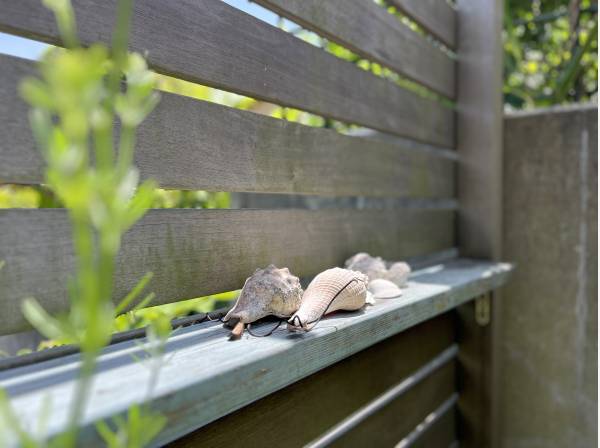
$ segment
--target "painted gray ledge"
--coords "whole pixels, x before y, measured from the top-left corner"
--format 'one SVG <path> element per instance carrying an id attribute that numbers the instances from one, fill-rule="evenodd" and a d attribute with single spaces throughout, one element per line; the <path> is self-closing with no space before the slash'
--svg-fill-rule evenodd
<path id="1" fill-rule="evenodd" d="M 154 407 L 168 418 L 167 426 L 154 442 L 154 446 L 160 446 L 284 387 L 382 340 L 447 311 L 485 292 L 499 287 L 505 283 L 512 268 L 511 264 L 460 259 L 449 261 L 414 272 L 401 298 L 382 300 L 360 312 L 339 314 L 322 320 L 312 332 L 303 335 L 289 334 L 283 328 L 268 338 L 255 338 L 245 334 L 240 341 L 228 342 L 228 331 L 217 323 L 199 324 L 179 330 L 170 339 L 167 346 L 167 362 L 163 365 L 157 385 L 151 395 Z M 47 427 L 50 435 L 64 430 L 78 364 L 78 354 L 0 373 L 0 386 L 11 395 L 12 405 L 20 420 L 35 428 L 44 397 L 50 397 L 51 405 Z M 143 355 L 141 348 L 131 341 L 109 346 L 99 360 L 99 368 L 84 421 L 83 442 L 87 446 L 101 446 L 96 438 L 93 422 L 122 413 L 132 404 L 143 402 L 147 396 L 146 385 L 150 375 L 149 365 L 132 359 Z"/>

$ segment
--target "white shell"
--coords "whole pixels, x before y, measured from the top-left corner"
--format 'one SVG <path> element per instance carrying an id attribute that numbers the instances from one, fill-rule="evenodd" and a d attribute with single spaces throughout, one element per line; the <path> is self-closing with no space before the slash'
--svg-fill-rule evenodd
<path id="1" fill-rule="evenodd" d="M 399 287 L 405 287 L 407 283 L 411 270 L 410 266 L 404 262 L 394 262 L 390 267 L 385 278 L 396 284 Z"/>
<path id="2" fill-rule="evenodd" d="M 368 287 L 368 291 L 372 294 L 375 299 L 385 299 L 398 297 L 402 295 L 402 290 L 394 283 L 388 280 L 384 279 L 376 279 L 369 282 Z"/>
<path id="3" fill-rule="evenodd" d="M 233 318 L 244 323 L 251 323 L 264 317 L 271 315 L 279 317 L 289 317 L 299 308 L 302 295 L 302 289 L 298 277 L 291 274 L 287 268 L 278 269 L 273 264 L 264 269 L 257 269 L 251 277 L 247 278 L 235 305 L 222 320 L 226 322 Z"/>
<path id="4" fill-rule="evenodd" d="M 363 307 L 366 301 L 368 277 L 362 273 L 336 267 L 325 271 L 317 275 L 309 285 L 303 295 L 300 307 L 288 321 L 288 331 L 308 331 L 313 328 L 323 315 L 338 310 L 357 310 Z"/>
<path id="5" fill-rule="evenodd" d="M 359 253 L 345 261 L 345 267 L 348 269 L 356 270 L 368 275 L 370 281 L 378 279 L 385 279 L 394 283 L 399 287 L 405 287 L 411 270 L 409 265 L 404 262 L 394 262 L 388 270 L 385 263 L 380 257 L 373 257 L 366 253 Z"/>
<path id="6" fill-rule="evenodd" d="M 370 281 L 379 278 L 383 278 L 387 270 L 384 261 L 379 257 L 372 257 L 366 253 L 357 253 L 357 254 L 345 261 L 345 268 L 347 269 L 361 272 L 367 275 Z"/>

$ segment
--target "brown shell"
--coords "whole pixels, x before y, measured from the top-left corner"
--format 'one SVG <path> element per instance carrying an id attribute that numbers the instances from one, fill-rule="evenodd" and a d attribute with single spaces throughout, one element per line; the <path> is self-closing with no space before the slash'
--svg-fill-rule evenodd
<path id="1" fill-rule="evenodd" d="M 291 274 L 287 268 L 278 269 L 275 265 L 270 265 L 264 269 L 257 269 L 252 276 L 247 279 L 234 306 L 223 319 L 224 323 L 233 318 L 245 324 L 254 322 L 264 317 L 271 315 L 279 317 L 289 317 L 299 308 L 302 295 L 302 289 L 298 277 Z"/>
<path id="2" fill-rule="evenodd" d="M 363 307 L 366 302 L 368 277 L 362 273 L 336 267 L 325 271 L 317 275 L 309 285 L 303 295 L 299 310 L 288 320 L 288 330 L 293 331 L 310 331 L 323 315 L 338 310 L 357 310 Z"/>

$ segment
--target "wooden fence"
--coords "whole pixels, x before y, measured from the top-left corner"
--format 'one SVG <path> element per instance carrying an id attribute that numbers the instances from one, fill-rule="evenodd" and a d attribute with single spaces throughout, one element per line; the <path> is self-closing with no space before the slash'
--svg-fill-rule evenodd
<path id="1" fill-rule="evenodd" d="M 467 446 L 488 446 L 493 435 L 494 325 L 486 325 L 485 308 L 491 292 L 503 284 L 511 267 L 499 262 L 501 153 L 500 84 L 500 1 L 462 0 L 453 6 L 443 0 L 393 0 L 389 2 L 415 24 L 412 28 L 371 0 L 258 0 L 261 5 L 393 72 L 388 79 L 361 68 L 217 0 L 136 1 L 132 24 L 131 49 L 144 52 L 154 71 L 371 129 L 367 134 L 344 135 L 331 129 L 310 127 L 168 93 L 140 129 L 136 157 L 142 176 L 154 178 L 162 188 L 400 199 L 403 205 L 390 209 L 274 210 L 152 210 L 126 235 L 116 271 L 115 297 L 127 292 L 144 273 L 151 271 L 158 304 L 237 289 L 254 269 L 272 263 L 287 267 L 299 277 L 310 277 L 361 250 L 392 260 L 410 259 L 415 271 L 401 301 L 381 301 L 361 313 L 328 319 L 303 338 L 284 335 L 227 343 L 225 330 L 215 323 L 196 324 L 171 337 L 166 349 L 172 354 L 151 397 L 154 406 L 170 420 L 155 445 L 214 446 L 234 441 L 237 446 L 300 445 L 379 446 L 448 446 L 456 441 Z M 22 298 L 33 295 L 52 313 L 67 310 L 66 280 L 74 265 L 68 220 L 64 210 L 9 210 L 0 210 L 0 259 L 6 262 L 0 274 L 0 335 L 28 328 L 19 310 Z M 33 422 L 44 396 L 54 397 L 48 427 L 50 435 L 64 430 L 64 417 L 78 366 L 78 355 L 63 350 L 0 362 L 0 381 L 23 420 Z M 35 184 L 43 183 L 43 163 L 28 128 L 26 107 L 17 94 L 18 80 L 34 71 L 33 62 L 0 55 L 0 183 Z M 85 446 L 98 444 L 93 422 L 123 413 L 130 405 L 144 401 L 145 368 L 129 359 L 139 348 L 130 340 L 109 345 L 100 359 L 96 383 L 84 421 Z M 0 0 L 0 31 L 59 45 L 53 18 L 38 0 Z M 73 0 L 83 43 L 109 40 L 115 17 L 115 1 Z"/>

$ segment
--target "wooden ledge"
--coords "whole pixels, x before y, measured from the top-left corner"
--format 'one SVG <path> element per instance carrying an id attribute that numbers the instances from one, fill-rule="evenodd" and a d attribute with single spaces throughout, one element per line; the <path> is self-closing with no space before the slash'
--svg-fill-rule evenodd
<path id="1" fill-rule="evenodd" d="M 309 375 L 384 339 L 451 309 L 505 283 L 512 268 L 510 264 L 457 259 L 414 272 L 401 298 L 382 300 L 360 312 L 339 314 L 322 320 L 313 331 L 305 334 L 289 334 L 283 326 L 269 338 L 256 338 L 245 334 L 241 341 L 228 341 L 228 331 L 217 322 L 203 323 L 180 329 L 169 339 L 165 361 L 155 388 L 150 397 L 153 401 L 153 408 L 169 418 L 166 427 L 154 442 L 154 446 L 160 446 Z M 70 355 L 32 365 L 0 372 L 0 388 L 4 388 L 12 398 L 12 406 L 22 421 L 35 428 L 45 397 L 52 399 L 47 426 L 50 435 L 64 430 L 73 387 L 77 372 L 79 355 Z M 144 402 L 148 397 L 147 387 L 150 371 L 148 363 L 134 360 L 145 356 L 139 342 L 127 341 L 107 347 L 99 362 L 99 367 L 86 415 L 83 435 L 85 446 L 99 445 L 92 422 L 122 413 L 132 404 Z"/>

